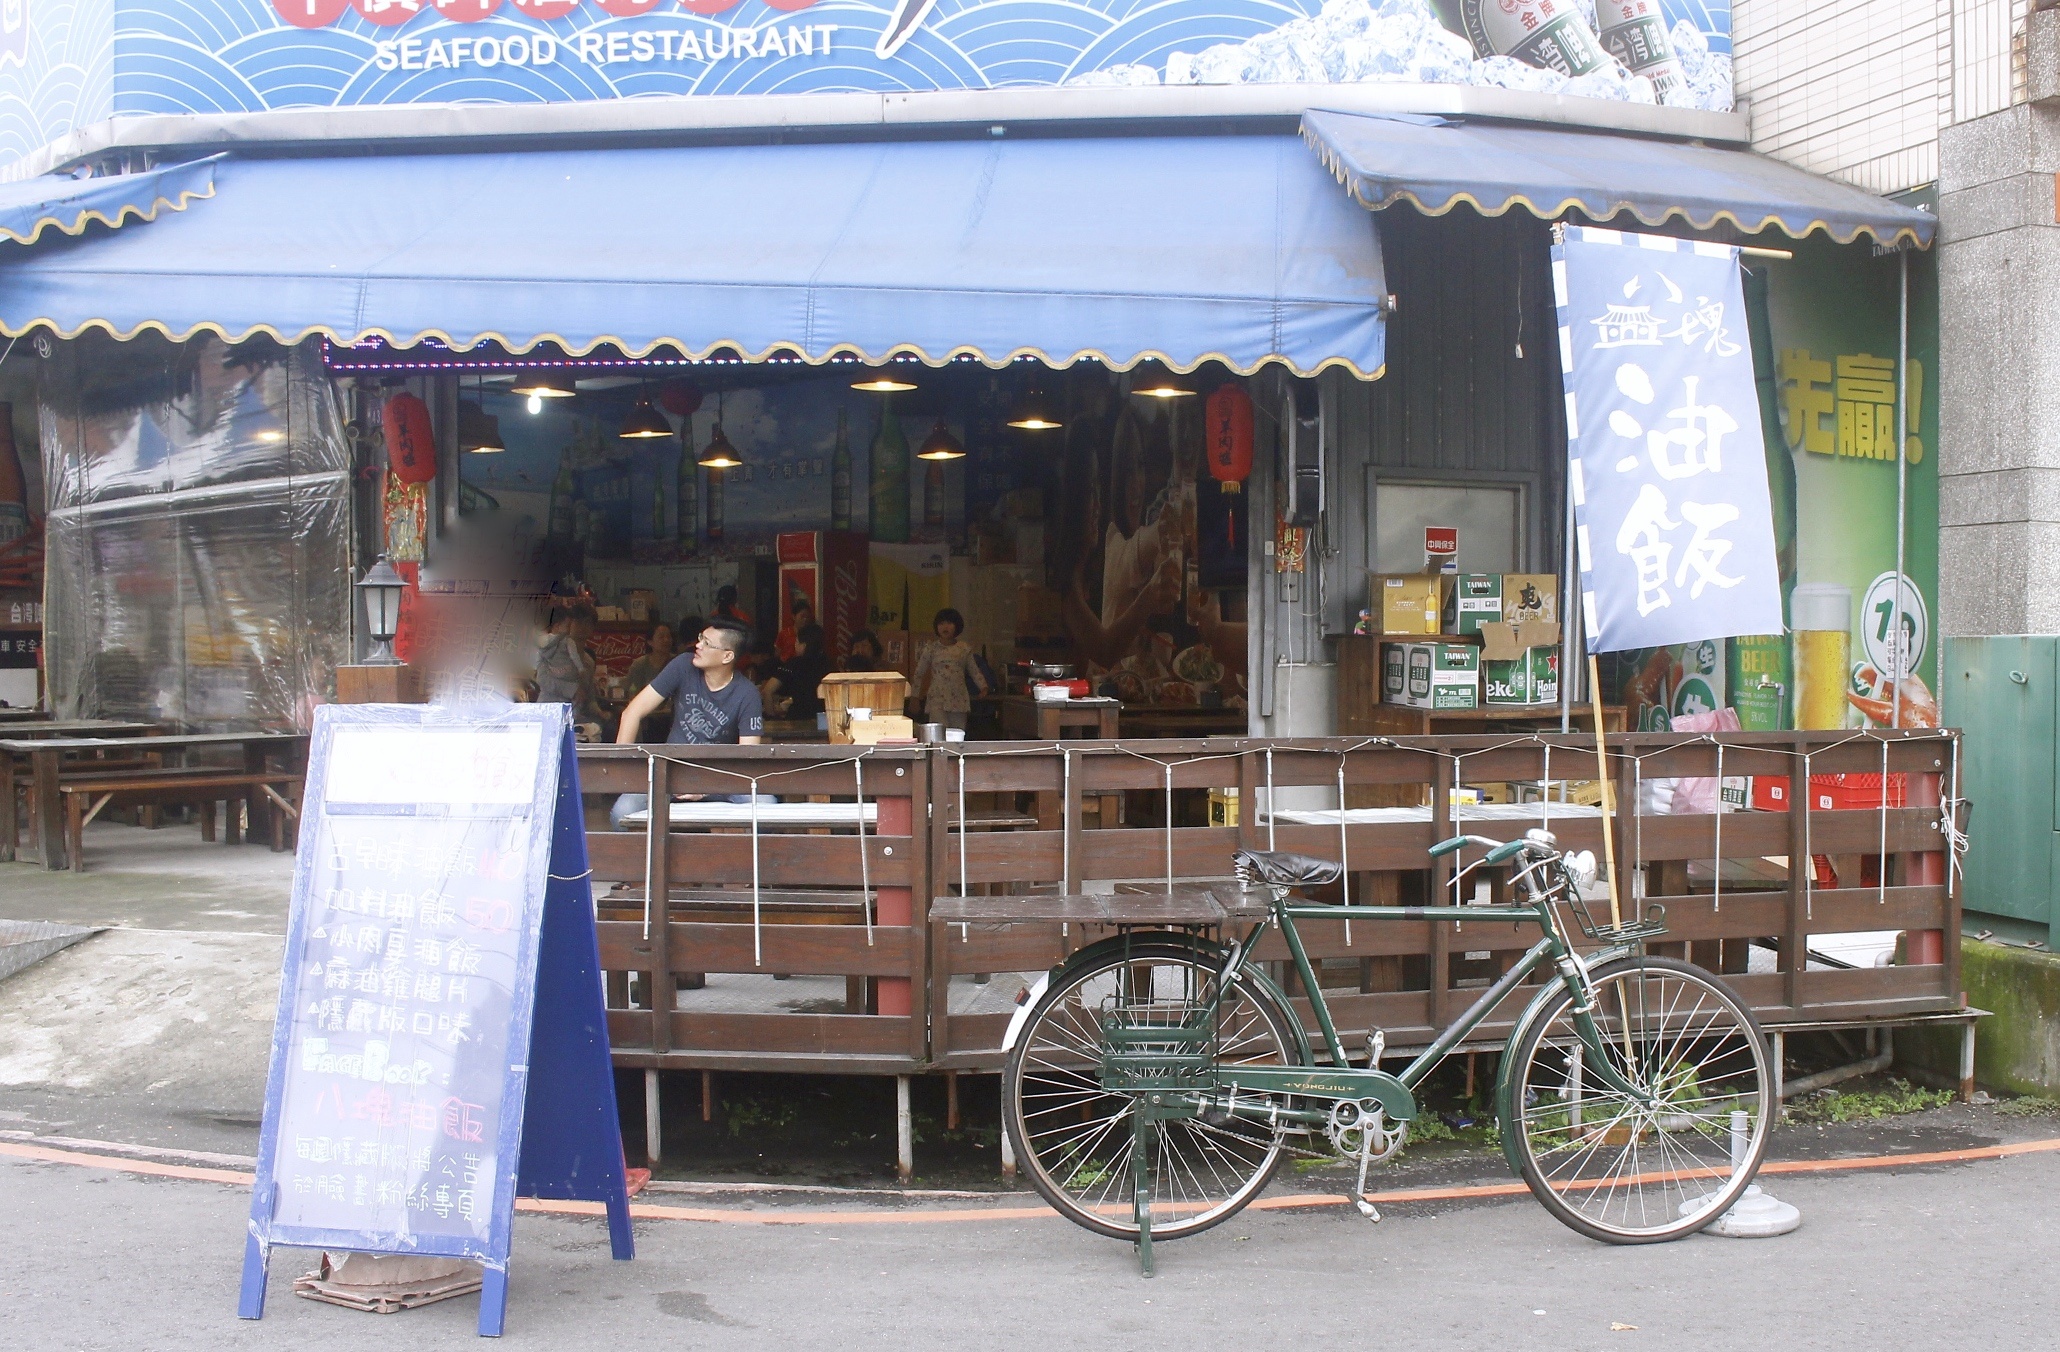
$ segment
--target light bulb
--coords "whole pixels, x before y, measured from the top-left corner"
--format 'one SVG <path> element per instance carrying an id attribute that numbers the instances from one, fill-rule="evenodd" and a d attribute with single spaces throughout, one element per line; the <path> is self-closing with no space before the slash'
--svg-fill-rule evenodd
<path id="1" fill-rule="evenodd" d="M 531 415 L 536 415 L 541 413 L 543 406 L 543 400 L 541 396 L 536 394 L 530 394 L 526 402 L 526 410 Z"/>

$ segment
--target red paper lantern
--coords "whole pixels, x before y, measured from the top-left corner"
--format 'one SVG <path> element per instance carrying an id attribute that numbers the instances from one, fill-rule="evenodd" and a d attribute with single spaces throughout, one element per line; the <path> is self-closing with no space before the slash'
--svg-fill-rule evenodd
<path id="1" fill-rule="evenodd" d="M 665 381 L 658 389 L 658 402 L 666 411 L 682 418 L 689 417 L 703 405 L 703 394 L 693 383 L 683 380 L 674 379 Z"/>
<path id="2" fill-rule="evenodd" d="M 1206 459 L 1211 475 L 1221 483 L 1225 493 L 1237 493 L 1252 470 L 1254 439 L 1254 414 L 1252 400 L 1240 384 L 1225 384 L 1211 394 L 1205 404 Z"/>
<path id="3" fill-rule="evenodd" d="M 422 399 L 410 393 L 400 392 L 387 398 L 383 407 L 382 420 L 389 466 L 398 477 L 409 483 L 427 483 L 436 476 L 436 453 L 431 413 Z"/>

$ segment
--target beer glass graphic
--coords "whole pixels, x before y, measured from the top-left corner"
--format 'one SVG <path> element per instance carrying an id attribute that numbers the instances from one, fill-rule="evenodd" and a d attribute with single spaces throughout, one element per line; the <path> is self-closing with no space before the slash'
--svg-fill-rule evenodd
<path id="1" fill-rule="evenodd" d="M 1793 588 L 1790 608 L 1794 647 L 1793 668 L 1795 685 L 1794 722 L 1798 729 L 1844 728 L 1847 720 L 1847 694 L 1851 665 L 1851 588 L 1834 584 L 1802 583 Z"/>

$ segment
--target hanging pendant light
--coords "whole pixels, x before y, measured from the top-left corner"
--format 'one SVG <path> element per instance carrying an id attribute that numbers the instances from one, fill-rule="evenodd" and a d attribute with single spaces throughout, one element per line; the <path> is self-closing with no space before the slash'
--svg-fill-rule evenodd
<path id="1" fill-rule="evenodd" d="M 710 469 L 729 469 L 741 466 L 743 462 L 724 432 L 722 424 L 721 399 L 719 394 L 717 412 L 713 423 L 711 438 L 696 462 L 702 467 Z"/>
<path id="2" fill-rule="evenodd" d="M 1040 383 L 1032 383 L 1015 402 L 1008 423 L 1010 427 L 1025 430 L 1053 430 L 1063 426 Z"/>
<path id="3" fill-rule="evenodd" d="M 913 391 L 918 387 L 913 383 L 899 378 L 886 368 L 876 368 L 872 373 L 860 380 L 852 382 L 851 389 L 872 393 L 893 393 Z"/>
<path id="4" fill-rule="evenodd" d="M 506 449 L 500 434 L 497 417 L 484 413 L 484 385 L 482 380 L 476 401 L 460 401 L 458 408 L 458 438 L 460 451 L 479 454 L 500 453 Z"/>
<path id="5" fill-rule="evenodd" d="M 655 407 L 647 391 L 640 394 L 639 400 L 625 419 L 618 435 L 621 439 L 646 439 L 669 438 L 674 434 L 672 426 L 663 413 Z"/>
<path id="6" fill-rule="evenodd" d="M 928 461 L 947 461 L 962 458 L 967 454 L 965 447 L 949 430 L 943 417 L 939 415 L 932 429 L 917 452 L 917 458 Z"/>
<path id="7" fill-rule="evenodd" d="M 1147 362 L 1137 366 L 1130 393 L 1136 396 L 1160 399 L 1170 399 L 1193 396 L 1196 392 L 1186 380 L 1173 374 L 1163 363 Z"/>
<path id="8" fill-rule="evenodd" d="M 577 392 L 574 379 L 568 372 L 552 370 L 539 370 L 518 374 L 512 388 L 513 393 L 535 399 L 554 399 L 574 397 Z"/>

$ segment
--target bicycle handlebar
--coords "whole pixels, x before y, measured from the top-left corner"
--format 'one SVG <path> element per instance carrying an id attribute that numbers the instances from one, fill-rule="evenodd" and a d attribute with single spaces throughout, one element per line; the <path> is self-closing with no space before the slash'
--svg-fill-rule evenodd
<path id="1" fill-rule="evenodd" d="M 1433 845 L 1428 852 L 1431 857 L 1438 857 L 1460 849 L 1468 845 L 1484 846 L 1492 849 L 1504 847 L 1504 843 L 1488 838 L 1470 835 L 1461 835 Z"/>

